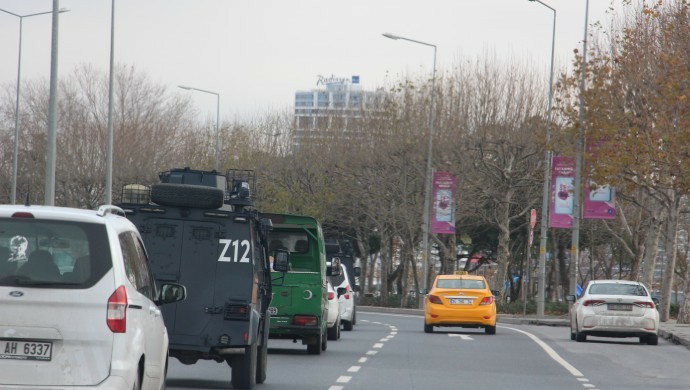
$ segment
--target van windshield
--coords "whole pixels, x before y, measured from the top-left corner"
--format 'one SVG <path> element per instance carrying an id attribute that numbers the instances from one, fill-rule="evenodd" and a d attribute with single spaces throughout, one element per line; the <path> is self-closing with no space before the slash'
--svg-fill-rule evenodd
<path id="1" fill-rule="evenodd" d="M 30 285 L 38 287 L 45 286 L 71 288 L 88 288 L 95 284 L 112 266 L 105 225 L 76 222 L 33 219 L 1 218 L 0 223 L 0 286 L 23 286 Z"/>

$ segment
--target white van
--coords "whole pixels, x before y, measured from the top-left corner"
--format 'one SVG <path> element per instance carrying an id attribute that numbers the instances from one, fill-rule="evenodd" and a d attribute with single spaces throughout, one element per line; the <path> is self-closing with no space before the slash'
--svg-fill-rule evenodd
<path id="1" fill-rule="evenodd" d="M 150 271 L 147 256 L 138 231 L 134 225 L 125 218 L 122 210 L 113 206 L 102 206 L 98 211 L 46 206 L 2 205 L 0 211 L 0 381 L 3 389 L 33 388 L 50 389 L 159 389 L 164 388 L 168 354 L 168 336 L 158 305 L 184 300 L 187 292 L 182 285 L 171 283 L 160 286 L 159 292 Z"/>

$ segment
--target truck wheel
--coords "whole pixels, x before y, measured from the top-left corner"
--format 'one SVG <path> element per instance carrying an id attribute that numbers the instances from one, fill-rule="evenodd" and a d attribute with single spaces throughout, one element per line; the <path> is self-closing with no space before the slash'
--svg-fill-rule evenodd
<path id="1" fill-rule="evenodd" d="M 327 335 L 322 334 L 321 339 L 321 351 L 326 351 L 327 347 L 327 343 L 328 339 L 326 336 Z"/>
<path id="2" fill-rule="evenodd" d="M 321 350 L 322 342 L 323 335 L 320 334 L 316 342 L 307 345 L 307 350 L 308 354 L 313 355 L 319 355 L 321 354 Z"/>
<path id="3" fill-rule="evenodd" d="M 245 353 L 242 355 L 232 357 L 232 372 L 231 383 L 234 389 L 253 389 L 256 383 L 257 344 L 255 343 L 245 348 Z"/>
<path id="4" fill-rule="evenodd" d="M 207 209 L 218 209 L 223 205 L 224 199 L 224 191 L 218 188 L 214 187 L 184 184 L 159 183 L 151 185 L 151 200 L 160 205 L 180 207 L 191 207 Z"/>

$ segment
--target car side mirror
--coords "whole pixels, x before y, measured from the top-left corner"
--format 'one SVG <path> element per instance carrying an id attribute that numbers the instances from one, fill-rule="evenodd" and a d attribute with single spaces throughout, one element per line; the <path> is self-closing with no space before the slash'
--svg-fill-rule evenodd
<path id="1" fill-rule="evenodd" d="M 660 300 L 658 298 L 654 297 L 653 296 L 652 300 L 657 307 L 660 303 Z"/>
<path id="2" fill-rule="evenodd" d="M 158 305 L 161 305 L 178 302 L 185 300 L 187 295 L 185 286 L 175 283 L 166 283 L 161 285 L 158 298 L 155 303 Z"/>
<path id="3" fill-rule="evenodd" d="M 337 296 L 339 297 L 347 293 L 347 289 L 343 287 L 338 287 L 337 290 Z"/>
<path id="4" fill-rule="evenodd" d="M 497 297 L 500 296 L 500 291 L 498 290 L 491 290 L 493 296 Z"/>
<path id="5" fill-rule="evenodd" d="M 361 267 L 354 267 L 353 272 L 355 277 L 357 277 L 361 276 Z"/>
<path id="6" fill-rule="evenodd" d="M 566 295 L 565 299 L 567 300 L 565 301 L 571 302 L 575 302 L 576 300 L 576 296 L 574 295 Z"/>
<path id="7" fill-rule="evenodd" d="M 359 292 L 361 291 L 361 287 L 359 285 L 356 285 L 352 286 L 353 291 L 355 292 Z"/>
<path id="8" fill-rule="evenodd" d="M 423 295 L 427 295 L 429 291 L 429 290 L 425 288 L 421 288 L 419 291 L 420 294 Z"/>
<path id="9" fill-rule="evenodd" d="M 278 249 L 274 251 L 273 270 L 280 272 L 287 272 L 289 268 L 289 251 L 282 249 Z"/>

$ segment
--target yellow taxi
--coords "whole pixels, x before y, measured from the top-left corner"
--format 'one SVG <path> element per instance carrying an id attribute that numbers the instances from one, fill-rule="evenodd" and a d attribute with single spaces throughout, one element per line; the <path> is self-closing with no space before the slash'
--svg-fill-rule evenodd
<path id="1" fill-rule="evenodd" d="M 435 280 L 431 289 L 425 298 L 424 307 L 424 333 L 433 333 L 433 327 L 445 327 L 484 328 L 486 334 L 492 335 L 496 333 L 496 307 L 494 295 L 484 277 L 477 275 L 471 275 L 461 271 L 451 275 L 438 275 Z"/>

